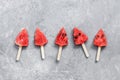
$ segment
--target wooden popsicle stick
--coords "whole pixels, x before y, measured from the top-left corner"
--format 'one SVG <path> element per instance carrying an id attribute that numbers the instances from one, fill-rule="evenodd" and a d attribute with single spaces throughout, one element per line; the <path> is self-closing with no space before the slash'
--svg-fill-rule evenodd
<path id="1" fill-rule="evenodd" d="M 86 57 L 88 58 L 89 56 L 87 49 L 84 43 L 83 42 L 82 47 L 83 49 Z"/>
<path id="2" fill-rule="evenodd" d="M 22 46 L 19 46 L 18 55 L 17 53 L 16 61 L 19 61 L 20 59 L 22 48 Z"/>
<path id="3" fill-rule="evenodd" d="M 41 56 L 44 61 L 45 58 L 44 47 L 44 46 L 39 47 L 41 48 Z"/>
<path id="4" fill-rule="evenodd" d="M 57 57 L 57 61 L 60 61 L 61 56 L 62 52 L 62 46 L 59 46 L 59 49 Z"/>
<path id="5" fill-rule="evenodd" d="M 101 48 L 102 47 L 98 47 L 98 53 L 97 51 L 96 61 L 98 62 L 100 58 Z"/>

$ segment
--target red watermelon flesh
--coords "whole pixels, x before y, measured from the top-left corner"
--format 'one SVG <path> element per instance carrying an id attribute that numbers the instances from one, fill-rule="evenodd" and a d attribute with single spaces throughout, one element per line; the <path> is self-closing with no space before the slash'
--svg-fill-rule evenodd
<path id="1" fill-rule="evenodd" d="M 87 35 L 77 28 L 75 27 L 73 30 L 74 43 L 77 45 L 80 45 L 86 42 L 88 39 Z"/>
<path id="2" fill-rule="evenodd" d="M 68 45 L 68 39 L 67 34 L 64 28 L 62 28 L 59 32 L 56 38 L 55 43 L 60 46 L 64 46 Z"/>
<path id="3" fill-rule="evenodd" d="M 15 41 L 16 45 L 23 46 L 28 46 L 29 44 L 28 34 L 26 29 L 24 27 L 19 34 L 17 36 Z"/>
<path id="4" fill-rule="evenodd" d="M 108 45 L 107 44 L 107 40 L 104 32 L 101 28 L 96 35 L 94 41 L 94 45 L 99 46 L 100 47 Z"/>
<path id="5" fill-rule="evenodd" d="M 43 32 L 42 33 L 38 27 L 35 32 L 34 43 L 36 44 L 34 45 L 41 46 L 45 45 L 48 41 L 46 37 Z"/>

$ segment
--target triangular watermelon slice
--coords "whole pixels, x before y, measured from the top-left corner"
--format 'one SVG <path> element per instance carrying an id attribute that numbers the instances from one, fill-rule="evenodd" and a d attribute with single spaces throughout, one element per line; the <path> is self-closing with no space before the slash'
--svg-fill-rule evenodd
<path id="1" fill-rule="evenodd" d="M 107 40 L 104 32 L 101 28 L 96 35 L 94 41 L 94 45 L 99 46 L 100 47 L 108 45 L 107 44 Z"/>
<path id="2" fill-rule="evenodd" d="M 43 32 L 42 33 L 38 27 L 35 32 L 34 43 L 36 44 L 34 45 L 41 46 L 45 45 L 48 41 L 46 37 Z"/>
<path id="3" fill-rule="evenodd" d="M 73 30 L 74 43 L 77 45 L 80 45 L 86 42 L 88 39 L 87 35 L 77 28 L 75 27 Z"/>
<path id="4" fill-rule="evenodd" d="M 64 28 L 62 28 L 59 32 L 56 38 L 55 43 L 60 46 L 64 46 L 68 45 L 68 39 L 67 34 Z"/>
<path id="5" fill-rule="evenodd" d="M 19 34 L 17 36 L 15 41 L 16 45 L 23 46 L 28 46 L 29 44 L 28 33 L 26 29 L 24 27 Z"/>

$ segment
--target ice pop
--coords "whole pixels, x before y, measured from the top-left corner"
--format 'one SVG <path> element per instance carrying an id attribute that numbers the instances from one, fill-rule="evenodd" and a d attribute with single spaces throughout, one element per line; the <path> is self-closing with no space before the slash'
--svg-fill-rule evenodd
<path id="1" fill-rule="evenodd" d="M 76 27 L 73 29 L 73 33 L 74 41 L 75 45 L 82 45 L 82 47 L 84 51 L 86 57 L 90 57 L 89 56 L 87 49 L 85 45 L 85 43 L 88 39 L 87 35 L 77 28 Z"/>
<path id="2" fill-rule="evenodd" d="M 59 49 L 57 57 L 57 61 L 60 61 L 61 56 L 62 52 L 62 47 L 68 45 L 68 39 L 67 34 L 64 28 L 62 28 L 59 32 L 56 38 L 55 42 L 58 46 L 59 44 Z"/>
<path id="3" fill-rule="evenodd" d="M 97 46 L 98 46 L 98 50 L 96 58 L 96 61 L 99 61 L 100 57 L 101 49 L 102 47 L 107 46 L 107 39 L 103 30 L 101 28 L 96 35 L 94 41 L 94 45 Z"/>
<path id="4" fill-rule="evenodd" d="M 46 45 L 48 41 L 46 37 L 43 32 L 40 32 L 42 31 L 38 28 L 36 28 L 34 39 L 34 42 L 36 46 L 40 46 L 41 50 L 41 55 L 42 59 L 45 59 L 44 47 L 45 43 Z"/>
<path id="5" fill-rule="evenodd" d="M 19 61 L 21 55 L 22 47 L 28 46 L 29 44 L 28 34 L 26 29 L 24 27 L 19 34 L 17 36 L 15 42 L 15 44 L 19 46 L 19 48 L 17 56 L 16 61 Z"/>

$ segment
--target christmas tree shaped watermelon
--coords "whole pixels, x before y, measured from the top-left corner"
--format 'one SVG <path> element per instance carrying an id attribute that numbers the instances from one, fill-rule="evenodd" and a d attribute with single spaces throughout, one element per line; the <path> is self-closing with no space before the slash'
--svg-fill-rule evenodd
<path id="1" fill-rule="evenodd" d="M 22 47 L 25 47 L 29 45 L 29 42 L 27 30 L 24 28 L 23 28 L 19 34 L 17 36 L 15 42 L 15 44 L 19 46 L 19 48 L 17 56 L 16 61 L 19 61 L 21 55 Z"/>
<path id="2" fill-rule="evenodd" d="M 62 46 L 63 47 L 68 45 L 68 39 L 67 34 L 64 28 L 62 28 L 59 32 L 56 38 L 55 42 L 58 46 L 59 44 L 59 49 L 57 57 L 57 61 L 60 61 L 61 54 L 62 50 Z"/>
<path id="3" fill-rule="evenodd" d="M 43 32 L 42 33 L 38 27 L 35 32 L 34 42 L 36 46 L 40 46 L 41 50 L 41 55 L 42 59 L 45 59 L 44 49 L 44 45 L 47 44 L 48 41 L 46 37 Z"/>
<path id="4" fill-rule="evenodd" d="M 101 49 L 102 47 L 107 46 L 107 39 L 103 30 L 101 28 L 96 35 L 94 41 L 94 45 L 97 46 L 98 46 L 98 50 L 96 58 L 96 61 L 99 61 L 100 57 Z"/>
<path id="5" fill-rule="evenodd" d="M 87 58 L 89 57 L 89 56 L 88 52 L 84 43 L 88 40 L 88 39 L 87 35 L 77 28 L 75 27 L 73 30 L 73 36 L 75 45 L 82 45 L 82 47 Z"/>

